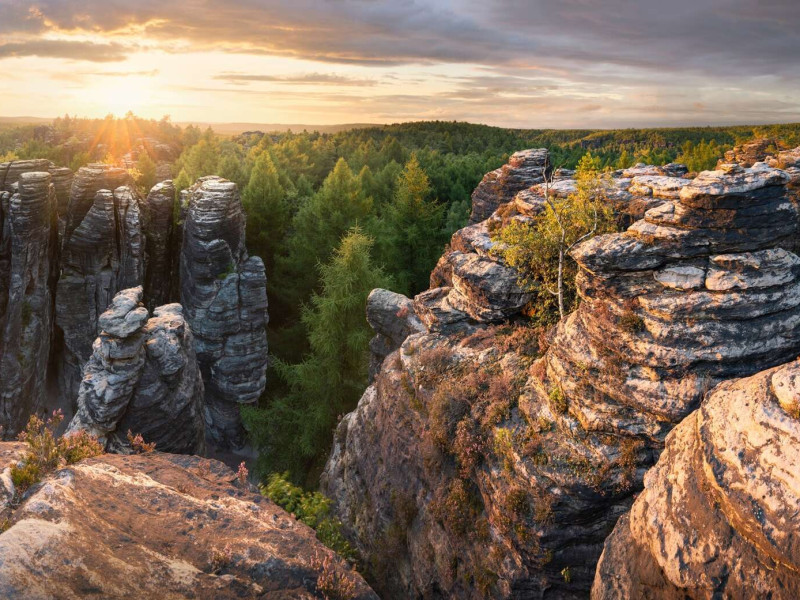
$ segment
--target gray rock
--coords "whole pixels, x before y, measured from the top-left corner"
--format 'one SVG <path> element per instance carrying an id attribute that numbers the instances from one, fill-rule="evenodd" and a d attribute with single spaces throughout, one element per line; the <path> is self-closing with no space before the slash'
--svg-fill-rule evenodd
<path id="1" fill-rule="evenodd" d="M 155 444 L 160 451 L 195 454 L 204 452 L 204 424 L 202 419 L 203 385 L 194 350 L 194 341 L 179 304 L 166 305 L 156 309 L 152 318 L 142 303 L 142 286 L 117 293 L 109 307 L 99 318 L 100 334 L 93 346 L 93 354 L 85 366 L 78 396 L 78 410 L 67 431 L 85 430 L 99 438 L 108 450 L 125 453 L 131 450 L 126 433 L 141 434 L 146 442 Z"/>
<path id="2" fill-rule="evenodd" d="M 173 281 L 177 276 L 173 255 L 178 253 L 180 249 L 173 234 L 173 217 L 175 198 L 175 188 L 170 179 L 155 185 L 150 191 L 144 204 L 146 243 L 146 259 L 144 286 L 146 304 L 151 310 L 173 300 L 171 292 Z"/>
<path id="3" fill-rule="evenodd" d="M 370 342 L 371 358 L 369 372 L 370 379 L 374 378 L 383 361 L 390 353 L 399 348 L 402 343 L 410 334 L 423 332 L 425 328 L 414 311 L 413 301 L 401 294 L 382 289 L 375 289 L 368 295 L 366 309 L 366 318 L 375 335 Z"/>
<path id="4" fill-rule="evenodd" d="M 237 447 L 244 443 L 244 435 L 239 416 L 239 404 L 255 404 L 266 386 L 267 350 L 266 330 L 267 316 L 266 277 L 263 263 L 259 257 L 248 257 L 245 245 L 245 218 L 236 184 L 217 177 L 206 177 L 184 192 L 185 217 L 180 267 L 181 303 L 194 334 L 198 361 L 205 381 L 205 416 L 208 436 L 222 446 Z"/>
<path id="5" fill-rule="evenodd" d="M 53 312 L 50 278 L 55 247 L 54 218 L 57 208 L 57 201 L 51 175 L 47 172 L 21 172 L 17 170 L 13 173 L 17 180 L 13 186 L 14 193 L 0 191 L 0 423 L 6 435 L 13 435 L 23 428 L 30 414 L 37 412 L 44 404 L 48 360 L 51 343 Z M 12 163 L 19 170 L 19 160 Z"/>

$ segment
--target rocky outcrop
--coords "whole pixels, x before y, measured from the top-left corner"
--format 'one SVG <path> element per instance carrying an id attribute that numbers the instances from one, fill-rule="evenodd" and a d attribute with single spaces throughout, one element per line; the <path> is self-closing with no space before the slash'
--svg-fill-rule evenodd
<path id="1" fill-rule="evenodd" d="M 146 234 L 146 263 L 144 285 L 146 304 L 151 310 L 173 300 L 171 291 L 173 286 L 174 270 L 174 256 L 179 250 L 173 236 L 173 218 L 175 198 L 175 188 L 170 179 L 154 186 L 148 194 L 145 204 L 145 218 L 144 227 Z"/>
<path id="2" fill-rule="evenodd" d="M 751 167 L 756 163 L 765 161 L 769 156 L 773 154 L 781 147 L 779 142 L 775 139 L 763 138 L 759 138 L 735 146 L 730 150 L 726 151 L 723 158 L 718 161 L 717 169 L 724 164 L 736 163 L 744 167 Z"/>
<path id="3" fill-rule="evenodd" d="M 205 385 L 205 415 L 208 437 L 223 446 L 241 446 L 244 440 L 239 414 L 239 405 L 257 402 L 266 385 L 267 349 L 266 331 L 267 315 L 266 276 L 262 260 L 257 257 L 249 257 L 245 245 L 245 217 L 236 184 L 218 177 L 204 177 L 184 193 L 182 203 L 185 214 L 180 264 L 181 303 L 194 335 L 197 355 Z"/>
<path id="4" fill-rule="evenodd" d="M 198 457 L 153 453 L 127 456 L 107 454 L 61 469 L 23 495 L 0 534 L 0 596 L 7 598 L 160 598 L 183 599 L 296 598 L 300 599 L 346 597 L 355 600 L 378 599 L 361 577 L 315 538 L 314 532 L 241 482 L 232 471 L 219 462 Z M 10 485 L 7 467 L 19 458 L 21 444 L 0 443 L 0 468 L 5 468 L 0 487 Z"/>
<path id="5" fill-rule="evenodd" d="M 366 318 L 375 335 L 370 341 L 371 357 L 369 371 L 370 381 L 374 378 L 385 358 L 392 352 L 398 349 L 402 343 L 409 335 L 425 331 L 424 327 L 414 311 L 413 302 L 401 294 L 382 289 L 374 289 L 368 296 L 366 306 Z"/>
<path id="6" fill-rule="evenodd" d="M 99 439 L 107 450 L 126 453 L 131 451 L 128 433 L 141 434 L 146 443 L 154 443 L 160 451 L 182 453 L 203 453 L 205 446 L 203 415 L 203 385 L 195 355 L 192 333 L 184 318 L 180 304 L 171 304 L 155 308 L 152 318 L 142 303 L 142 287 L 123 290 L 116 295 L 108 309 L 100 315 L 98 323 L 100 333 L 93 345 L 93 353 L 84 368 L 77 401 L 78 411 L 69 426 L 69 431 L 85 430 Z"/>
<path id="7" fill-rule="evenodd" d="M 654 463 L 670 430 L 697 407 L 704 393 L 721 381 L 748 375 L 794 358 L 800 351 L 800 259 L 788 250 L 797 234 L 797 211 L 786 196 L 787 173 L 760 165 L 746 170 L 734 164 L 681 182 L 648 179 L 665 175 L 637 174 L 638 184 L 660 194 L 659 203 L 624 233 L 599 236 L 577 247 L 579 308 L 546 336 L 523 322 L 521 304 L 509 290 L 501 262 L 489 266 L 492 224 L 475 224 L 454 235 L 451 250 L 432 277 L 440 285 L 414 298 L 414 309 L 428 332 L 411 335 L 389 356 L 354 412 L 342 419 L 322 482 L 347 530 L 367 560 L 376 589 L 390 597 L 448 597 L 553 598 L 586 597 L 605 538 L 630 505 L 648 467 Z M 518 199 L 498 209 L 495 219 L 535 219 L 535 211 L 520 211 Z"/>
<path id="8" fill-rule="evenodd" d="M 51 175 L 46 171 L 16 172 L 12 192 L 0 192 L 0 425 L 5 433 L 12 435 L 21 430 L 29 416 L 41 408 L 45 400 L 45 389 L 53 319 L 53 308 L 50 280 L 56 240 L 53 227 L 57 206 L 57 201 Z"/>
<path id="9" fill-rule="evenodd" d="M 546 149 L 529 149 L 514 153 L 509 159 L 508 163 L 486 175 L 472 194 L 472 212 L 470 218 L 471 224 L 485 220 L 500 206 L 512 200 L 517 193 L 534 185 L 542 182 L 551 168 L 548 159 L 548 153 Z"/>
<path id="10" fill-rule="evenodd" d="M 722 383 L 712 391 L 699 409 L 688 417 L 667 437 L 666 448 L 655 467 L 645 476 L 645 489 L 608 538 L 598 567 L 592 591 L 593 600 L 613 599 L 756 598 L 792 599 L 800 597 L 800 552 L 798 544 L 800 521 L 800 363 L 795 362 L 743 379 Z"/>
<path id="11" fill-rule="evenodd" d="M 121 290 L 142 285 L 145 262 L 145 239 L 143 229 L 142 200 L 133 187 L 126 185 L 115 185 L 127 180 L 126 171 L 105 165 L 92 165 L 80 169 L 74 180 L 70 198 L 61 256 L 61 271 L 56 290 L 56 323 L 60 329 L 61 341 L 59 368 L 59 391 L 69 402 L 77 397 L 82 368 L 91 355 L 93 343 L 99 332 L 97 325 L 99 316 L 111 302 L 115 294 Z"/>

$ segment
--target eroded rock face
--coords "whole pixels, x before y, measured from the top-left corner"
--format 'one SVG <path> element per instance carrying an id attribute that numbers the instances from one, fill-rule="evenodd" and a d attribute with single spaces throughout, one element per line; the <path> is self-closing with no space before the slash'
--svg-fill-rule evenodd
<path id="1" fill-rule="evenodd" d="M 685 182 L 639 179 L 660 191 L 660 203 L 624 233 L 599 236 L 577 247 L 579 308 L 550 332 L 547 352 L 531 327 L 514 327 L 520 308 L 480 319 L 485 310 L 508 299 L 496 269 L 468 269 L 474 277 L 461 285 L 476 304 L 452 302 L 458 262 L 474 266 L 490 255 L 490 225 L 477 223 L 458 233 L 432 278 L 440 285 L 414 298 L 414 311 L 429 331 L 408 337 L 399 351 L 390 354 L 356 410 L 341 421 L 323 479 L 323 489 L 334 499 L 337 512 L 370 565 L 377 590 L 391 597 L 440 597 L 557 598 L 586 597 L 605 538 L 630 505 L 648 467 L 654 463 L 670 430 L 697 407 L 704 393 L 719 382 L 757 372 L 794 358 L 800 351 L 800 259 L 789 250 L 797 234 L 796 210 L 786 196 L 787 173 L 760 165 L 747 169 L 732 165 Z M 497 219 L 527 218 L 514 201 L 496 211 Z M 490 324 L 511 317 L 510 325 Z"/>
<path id="2" fill-rule="evenodd" d="M 709 394 L 700 409 L 688 416 L 667 438 L 666 448 L 655 467 L 645 475 L 645 488 L 632 507 L 630 514 L 621 519 L 608 539 L 598 567 L 592 591 L 593 599 L 754 598 L 794 599 L 800 596 L 800 513 L 800 363 L 795 362 L 743 379 L 722 383 Z"/>
<path id="3" fill-rule="evenodd" d="M 245 245 L 245 217 L 236 184 L 218 177 L 205 177 L 184 193 L 185 220 L 180 264 L 181 302 L 195 338 L 195 346 L 205 385 L 205 415 L 208 436 L 220 445 L 236 447 L 245 443 L 239 415 L 239 405 L 255 403 L 266 385 L 267 349 L 266 331 L 267 317 L 266 276 L 262 260 L 257 257 L 249 257 Z"/>
<path id="4" fill-rule="evenodd" d="M 500 206 L 512 200 L 517 193 L 543 181 L 545 175 L 550 169 L 547 150 L 542 148 L 525 150 L 514 153 L 507 164 L 487 174 L 472 194 L 472 212 L 470 218 L 471 224 L 485 220 Z"/>
<path id="5" fill-rule="evenodd" d="M 362 578 L 316 539 L 313 531 L 236 479 L 235 474 L 219 462 L 195 457 L 159 453 L 127 456 L 107 454 L 58 471 L 27 493 L 10 518 L 9 527 L 0 536 L 0 596 L 7 598 L 82 598 L 89 594 L 110 599 L 138 597 L 186 599 L 283 598 L 324 598 L 324 572 L 337 574 L 350 582 L 353 600 L 378 599 Z M 17 458 L 21 445 L 0 443 L 1 469 Z"/>
<path id="6" fill-rule="evenodd" d="M 92 350 L 92 345 L 99 332 L 97 325 L 99 317 L 111 303 L 115 294 L 121 290 L 142 285 L 145 262 L 145 239 L 143 229 L 142 200 L 134 188 L 129 186 L 109 187 L 128 178 L 126 171 L 106 165 L 90 165 L 79 170 L 72 187 L 61 255 L 61 272 L 56 291 L 56 322 L 63 338 L 59 368 L 59 391 L 69 402 L 77 397 L 82 367 L 88 360 Z"/>
<path id="7" fill-rule="evenodd" d="M 413 302 L 401 294 L 382 289 L 375 289 L 368 295 L 366 307 L 366 319 L 376 334 L 370 341 L 371 358 L 369 372 L 370 379 L 374 378 L 385 358 L 392 352 L 398 349 L 404 340 L 411 334 L 425 331 L 424 327 L 414 311 Z"/>
<path id="8" fill-rule="evenodd" d="M 0 192 L 0 424 L 5 432 L 12 435 L 21 430 L 29 416 L 41 408 L 45 399 L 45 389 L 53 319 L 53 309 L 50 279 L 55 254 L 54 219 L 57 208 L 57 198 L 50 173 L 46 171 L 15 172 L 17 180 L 11 187 L 13 192 Z"/>
<path id="9" fill-rule="evenodd" d="M 175 188 L 170 179 L 155 185 L 148 194 L 145 204 L 146 253 L 147 257 L 144 284 L 146 304 L 151 310 L 173 300 L 171 292 L 175 275 L 173 255 L 179 251 L 174 242 L 173 227 L 173 207 L 175 200 Z"/>
<path id="10" fill-rule="evenodd" d="M 141 434 L 146 443 L 154 443 L 160 451 L 182 453 L 202 453 L 205 448 L 204 426 L 202 417 L 203 399 L 203 385 L 196 359 L 192 334 L 179 304 L 170 304 L 156 308 L 152 317 L 142 302 L 142 287 L 120 291 L 107 310 L 100 315 L 98 325 L 100 333 L 93 345 L 93 353 L 84 368 L 77 401 L 78 411 L 69 426 L 69 431 L 85 430 L 99 439 L 108 451 L 128 453 L 131 449 L 126 433 Z"/>

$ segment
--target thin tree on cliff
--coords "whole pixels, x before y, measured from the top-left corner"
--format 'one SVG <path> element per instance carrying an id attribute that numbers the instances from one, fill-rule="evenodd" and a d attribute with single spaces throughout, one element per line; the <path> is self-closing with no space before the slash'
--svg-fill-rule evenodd
<path id="1" fill-rule="evenodd" d="M 389 286 L 389 281 L 382 270 L 374 265 L 370 254 L 374 241 L 355 227 L 345 235 L 330 262 L 320 268 L 321 290 L 313 294 L 301 317 L 308 332 L 310 351 L 302 362 L 295 364 L 278 363 L 277 370 L 288 386 L 288 393 L 272 402 L 265 410 L 243 408 L 243 416 L 253 444 L 261 450 L 259 468 L 262 474 L 289 470 L 298 480 L 309 474 L 312 479 L 317 476 L 327 455 L 337 417 L 353 410 L 366 385 L 368 345 L 371 332 L 364 316 L 366 299 L 372 288 Z"/>
<path id="2" fill-rule="evenodd" d="M 576 171 L 577 191 L 564 198 L 556 198 L 550 193 L 549 180 L 545 183 L 545 204 L 544 211 L 533 224 L 513 221 L 495 236 L 495 240 L 501 243 L 496 251 L 509 265 L 519 269 L 520 285 L 536 293 L 541 305 L 539 313 L 546 319 L 555 312 L 552 305 L 555 300 L 558 317 L 563 318 L 574 306 L 576 299 L 574 279 L 576 274 L 576 266 L 568 254 L 575 246 L 597 234 L 615 231 L 615 224 L 612 210 L 608 203 L 609 174 L 601 172 L 600 160 L 588 153 L 581 160 Z"/>
<path id="3" fill-rule="evenodd" d="M 393 201 L 387 205 L 377 228 L 378 256 L 387 270 L 397 281 L 398 290 L 407 295 L 412 296 L 428 288 L 429 275 L 441 253 L 444 243 L 442 227 L 444 206 L 430 199 L 432 191 L 428 177 L 413 154 L 398 178 Z"/>

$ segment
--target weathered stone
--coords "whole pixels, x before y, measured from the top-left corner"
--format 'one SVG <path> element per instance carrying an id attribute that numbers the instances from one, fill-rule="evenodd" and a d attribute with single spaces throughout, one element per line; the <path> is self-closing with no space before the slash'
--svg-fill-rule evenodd
<path id="1" fill-rule="evenodd" d="M 48 360 L 51 343 L 53 312 L 50 278 L 55 254 L 54 218 L 57 208 L 55 190 L 48 172 L 16 172 L 17 182 L 12 186 L 14 193 L 0 192 L 0 425 L 6 435 L 13 435 L 23 428 L 29 416 L 40 410 L 44 403 Z"/>
<path id="2" fill-rule="evenodd" d="M 204 426 L 202 417 L 203 385 L 196 359 L 191 331 L 184 319 L 180 305 L 172 304 L 157 308 L 152 318 L 141 302 L 143 294 L 141 286 L 119 292 L 108 309 L 99 318 L 100 335 L 94 343 L 92 356 L 85 365 L 77 402 L 78 410 L 69 427 L 69 431 L 85 430 L 100 440 L 109 451 L 129 452 L 131 447 L 126 433 L 141 434 L 146 442 L 154 443 L 160 451 L 184 453 L 202 453 L 204 449 Z"/>
<path id="3" fill-rule="evenodd" d="M 312 600 L 333 592 L 323 584 L 334 575 L 347 583 L 340 590 L 354 600 L 378 600 L 359 574 L 316 539 L 314 531 L 253 490 L 249 484 L 238 482 L 235 473 L 217 461 L 191 456 L 153 453 L 127 456 L 107 454 L 58 470 L 26 494 L 0 537 L 0 596 L 7 598 L 82 598 L 93 596 L 111 600 L 133 598 L 210 599 L 229 600 L 247 598 Z M 17 458 L 20 444 L 0 444 L 0 470 Z"/>
<path id="4" fill-rule="evenodd" d="M 470 219 L 470 224 L 485 220 L 499 207 L 513 199 L 517 193 L 543 181 L 545 175 L 551 168 L 549 161 L 547 149 L 530 149 L 514 153 L 507 164 L 487 174 L 472 194 L 472 211 Z"/>
<path id="5" fill-rule="evenodd" d="M 373 379 L 387 355 L 399 348 L 403 341 L 411 334 L 425 331 L 424 327 L 414 311 L 413 301 L 401 294 L 382 289 L 375 289 L 368 295 L 366 307 L 366 318 L 375 335 L 370 341 L 371 358 L 369 372 L 370 379 Z"/>
<path id="6" fill-rule="evenodd" d="M 788 600 L 800 596 L 800 511 L 800 424 L 796 412 L 800 389 L 800 363 L 794 362 L 747 378 L 721 384 L 712 391 L 699 410 L 691 414 L 667 438 L 666 449 L 655 467 L 645 476 L 645 489 L 634 504 L 629 515 L 620 520 L 607 542 L 599 563 L 592 592 L 592 599 L 650 598 L 663 599 L 724 597 L 729 598 L 769 597 Z"/>
<path id="7" fill-rule="evenodd" d="M 239 447 L 245 442 L 239 414 L 239 404 L 254 404 L 264 390 L 266 382 L 267 354 L 266 326 L 267 315 L 266 278 L 263 262 L 257 257 L 248 257 L 245 245 L 245 216 L 236 184 L 217 177 L 204 177 L 184 193 L 185 217 L 180 265 L 181 303 L 194 335 L 197 355 L 205 385 L 205 416 L 208 437 L 223 446 Z"/>
<path id="8" fill-rule="evenodd" d="M 671 163 L 662 166 L 646 165 L 643 163 L 638 163 L 632 167 L 622 170 L 618 175 L 623 178 L 633 178 L 643 176 L 655 176 L 682 177 L 688 173 L 688 169 L 685 165 L 678 163 Z"/>
<path id="9" fill-rule="evenodd" d="M 124 171 L 105 165 L 96 165 L 80 169 L 73 183 L 61 256 L 61 271 L 56 290 L 56 322 L 63 338 L 59 368 L 59 392 L 69 403 L 77 397 L 82 367 L 88 361 L 94 340 L 99 332 L 98 319 L 111 303 L 115 294 L 124 289 L 139 286 L 143 282 L 145 254 L 141 204 L 142 200 L 132 187 L 122 186 L 112 190 L 95 188 L 128 176 Z M 78 221 L 89 193 L 94 193 L 92 204 Z"/>
<path id="10" fill-rule="evenodd" d="M 175 188 L 170 179 L 155 185 L 150 191 L 144 204 L 146 243 L 146 264 L 144 281 L 145 301 L 150 310 L 174 300 L 171 294 L 173 279 L 178 276 L 174 270 L 175 262 L 172 256 L 180 250 L 173 238 L 173 217 L 175 197 Z"/>

